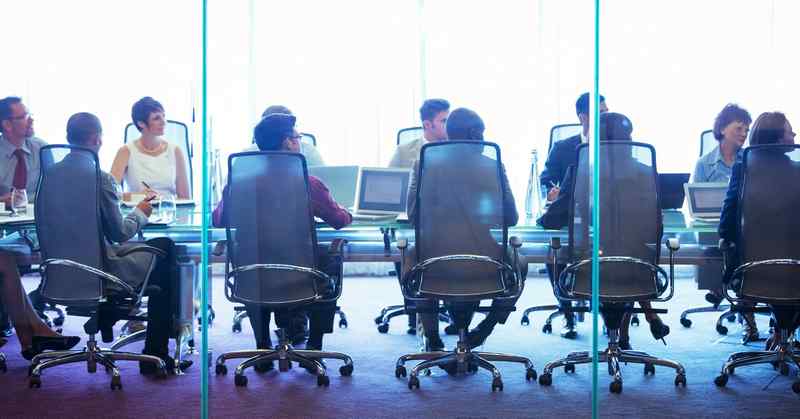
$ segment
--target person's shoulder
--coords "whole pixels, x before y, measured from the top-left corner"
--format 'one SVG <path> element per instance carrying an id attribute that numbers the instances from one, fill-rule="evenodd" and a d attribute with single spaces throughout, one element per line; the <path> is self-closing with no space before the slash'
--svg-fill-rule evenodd
<path id="1" fill-rule="evenodd" d="M 719 154 L 719 145 L 717 145 L 708 152 L 700 157 L 697 161 L 701 163 L 707 163 L 705 164 L 711 163 L 711 164 L 715 163 L 718 158 Z"/>
<path id="2" fill-rule="evenodd" d="M 308 180 L 309 188 L 312 189 L 318 189 L 327 190 L 327 186 L 318 178 L 317 177 L 312 175 L 308 175 Z"/>
<path id="3" fill-rule="evenodd" d="M 580 135 L 574 135 L 576 136 L 569 137 L 563 140 L 553 143 L 553 149 L 560 151 L 572 151 L 581 143 L 581 139 Z"/>

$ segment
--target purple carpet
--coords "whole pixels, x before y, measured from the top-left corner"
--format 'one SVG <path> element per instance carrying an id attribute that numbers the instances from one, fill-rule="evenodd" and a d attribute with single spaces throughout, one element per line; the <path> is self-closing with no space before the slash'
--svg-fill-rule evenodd
<path id="1" fill-rule="evenodd" d="M 497 364 L 503 374 L 504 392 L 491 393 L 491 376 L 486 372 L 452 378 L 439 369 L 421 380 L 421 390 L 409 391 L 406 380 L 394 378 L 394 363 L 399 355 L 417 350 L 417 338 L 406 334 L 405 318 L 395 318 L 387 335 L 378 334 L 372 320 L 381 306 L 401 301 L 396 281 L 388 277 L 374 278 L 347 278 L 341 304 L 349 319 L 349 327 L 326 337 L 326 349 L 345 352 L 353 357 L 356 368 L 352 377 L 339 377 L 337 361 L 328 361 L 331 387 L 318 389 L 315 377 L 296 367 L 285 373 L 248 371 L 248 387 L 235 387 L 232 373 L 238 361 L 228 362 L 229 375 L 210 377 L 210 417 L 329 418 L 497 418 L 590 417 L 591 411 L 591 367 L 578 366 L 574 375 L 555 370 L 551 388 L 525 381 L 523 367 L 510 364 Z M 739 369 L 723 390 L 712 383 L 727 355 L 745 348 L 738 343 L 739 326 L 731 323 L 729 336 L 720 336 L 713 330 L 714 314 L 696 314 L 692 328 L 683 328 L 677 321 L 681 310 L 703 304 L 703 293 L 695 289 L 694 281 L 687 277 L 678 281 L 676 298 L 665 306 L 671 310 L 664 320 L 673 328 L 665 346 L 653 340 L 645 322 L 631 332 L 634 348 L 682 362 L 687 370 L 688 387 L 684 389 L 673 386 L 674 372 L 657 367 L 656 376 L 645 376 L 638 365 L 623 366 L 624 390 L 620 396 L 608 393 L 610 378 L 600 366 L 600 408 L 602 417 L 746 417 L 773 418 L 798 417 L 800 398 L 789 389 L 798 371 L 793 367 L 789 377 L 781 376 L 768 365 Z M 0 417 L 57 417 L 174 418 L 199 417 L 200 401 L 199 355 L 186 375 L 160 380 L 141 377 L 135 364 L 121 362 L 123 391 L 110 391 L 110 377 L 101 369 L 95 374 L 88 374 L 83 364 L 56 367 L 44 372 L 42 389 L 27 389 L 27 364 L 20 356 L 15 337 L 1 350 L 7 355 L 9 371 L 0 375 Z M 591 330 L 589 318 L 579 326 L 579 339 L 570 341 L 558 337 L 560 322 L 554 323 L 554 334 L 546 335 L 540 331 L 546 314 L 536 313 L 527 328 L 519 325 L 522 308 L 536 304 L 552 304 L 553 297 L 545 278 L 530 277 L 518 308 L 505 326 L 499 326 L 481 350 L 514 353 L 530 357 L 540 373 L 545 363 L 571 351 L 591 349 Z M 210 345 L 215 356 L 224 351 L 253 348 L 253 341 L 247 321 L 241 334 L 231 333 L 232 305 L 224 299 L 219 280 L 215 283 L 213 302 L 218 316 L 210 332 Z M 69 318 L 64 333 L 82 335 L 82 318 Z M 763 334 L 768 330 L 767 317 L 758 318 Z M 28 275 L 25 286 L 34 287 L 39 279 Z M 126 349 L 141 351 L 141 343 Z M 448 348 L 454 343 L 453 337 L 446 337 Z M 764 345 L 753 343 L 752 350 Z"/>

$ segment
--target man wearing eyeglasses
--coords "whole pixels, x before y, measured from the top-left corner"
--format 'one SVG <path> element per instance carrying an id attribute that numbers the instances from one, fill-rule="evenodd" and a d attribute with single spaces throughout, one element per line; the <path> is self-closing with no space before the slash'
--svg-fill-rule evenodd
<path id="1" fill-rule="evenodd" d="M 0 198 L 7 206 L 11 205 L 11 189 L 25 189 L 30 202 L 34 200 L 40 171 L 39 150 L 48 143 L 34 136 L 33 119 L 20 97 L 7 97 L 0 100 L 0 163 Z"/>

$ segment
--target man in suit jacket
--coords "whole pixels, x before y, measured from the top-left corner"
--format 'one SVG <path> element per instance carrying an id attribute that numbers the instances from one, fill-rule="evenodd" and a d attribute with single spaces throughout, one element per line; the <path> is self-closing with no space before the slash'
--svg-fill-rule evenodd
<path id="1" fill-rule="evenodd" d="M 450 106 L 449 102 L 443 99 L 429 99 L 425 101 L 420 109 L 420 115 L 423 131 L 423 136 L 410 142 L 398 145 L 389 163 L 389 167 L 404 168 L 411 168 L 419 157 L 420 151 L 423 145 L 431 142 L 447 140 L 446 125 Z"/>
<path id="2" fill-rule="evenodd" d="M 106 261 L 110 272 L 138 290 L 148 278 L 148 285 L 159 291 L 148 295 L 147 332 L 143 353 L 160 357 L 167 363 L 167 371 L 174 371 L 175 366 L 174 359 L 168 356 L 168 341 L 173 331 L 172 326 L 176 308 L 173 295 L 177 281 L 177 265 L 174 243 L 169 239 L 164 237 L 148 240 L 146 244 L 160 249 L 166 253 L 166 257 L 158 259 L 151 253 L 137 252 L 122 256 L 118 256 L 128 246 L 125 242 L 136 236 L 147 223 L 152 210 L 148 198 L 139 202 L 133 211 L 123 216 L 119 209 L 119 186 L 109 173 L 101 170 L 100 211 L 104 236 L 108 242 L 106 246 Z M 102 145 L 102 128 L 99 120 L 94 114 L 82 112 L 72 115 L 67 122 L 67 139 L 70 144 L 87 148 L 97 153 Z M 117 319 L 104 315 L 101 306 L 100 321 L 100 328 L 103 340 L 107 342 L 113 339 L 111 327 Z M 155 366 L 148 363 L 140 363 L 140 373 L 151 374 L 156 372 Z M 185 361 L 181 368 L 187 368 L 192 361 Z"/>
<path id="3" fill-rule="evenodd" d="M 557 197 L 560 184 L 563 180 L 568 168 L 576 164 L 576 149 L 579 144 L 587 141 L 589 133 L 589 106 L 590 94 L 587 92 L 581 95 L 576 102 L 576 113 L 582 126 L 582 130 L 581 134 L 573 136 L 553 144 L 545 164 L 545 167 L 540 176 L 540 182 L 543 190 L 548 191 L 547 200 L 552 202 Z M 604 113 L 608 111 L 605 99 L 601 94 L 599 107 L 600 113 Z"/>

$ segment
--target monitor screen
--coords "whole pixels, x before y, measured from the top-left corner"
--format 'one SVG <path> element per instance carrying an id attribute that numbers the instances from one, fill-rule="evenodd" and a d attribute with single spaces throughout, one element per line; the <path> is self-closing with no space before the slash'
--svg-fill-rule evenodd
<path id="1" fill-rule="evenodd" d="M 408 170 L 386 169 L 376 169 L 362 168 L 359 186 L 359 194 L 358 211 L 372 211 L 402 213 L 406 211 L 406 204 L 408 188 L 410 180 L 410 173 Z"/>
<path id="2" fill-rule="evenodd" d="M 727 192 L 727 185 L 722 184 L 718 186 L 700 187 L 694 187 L 690 189 L 690 196 L 693 213 L 702 215 L 707 214 L 714 214 L 719 215 L 721 211 L 723 202 Z"/>

